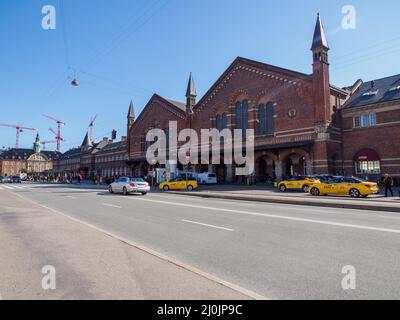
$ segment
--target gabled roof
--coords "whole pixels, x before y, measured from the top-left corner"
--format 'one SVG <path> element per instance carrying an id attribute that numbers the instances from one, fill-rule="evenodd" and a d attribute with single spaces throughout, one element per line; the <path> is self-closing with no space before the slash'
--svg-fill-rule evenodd
<path id="1" fill-rule="evenodd" d="M 135 122 L 134 126 L 140 125 L 139 124 L 142 118 L 145 114 L 146 112 L 153 102 L 157 100 L 166 106 L 166 107 L 171 108 L 171 111 L 175 111 L 179 113 L 182 117 L 185 116 L 186 110 L 186 106 L 184 103 L 172 100 L 169 100 L 157 94 L 153 94 L 153 95 L 143 109 L 138 118 Z"/>
<path id="2" fill-rule="evenodd" d="M 106 146 L 100 150 L 99 151 L 98 153 L 104 153 L 111 152 L 122 151 L 127 150 L 127 141 L 121 141 L 117 142 L 111 143 Z"/>
<path id="3" fill-rule="evenodd" d="M 79 158 L 81 153 L 81 149 L 79 148 L 74 148 L 72 149 L 71 149 L 62 154 L 61 158 L 60 159 L 78 158 Z"/>
<path id="4" fill-rule="evenodd" d="M 173 105 L 177 107 L 179 109 L 183 111 L 186 111 L 186 104 L 182 102 L 177 101 L 168 99 L 165 99 Z"/>
<path id="5" fill-rule="evenodd" d="M 313 39 L 311 50 L 317 49 L 323 47 L 321 48 L 329 49 L 329 47 L 326 35 L 323 26 L 321 19 L 319 14 L 318 13 Z"/>
<path id="6" fill-rule="evenodd" d="M 294 81 L 312 81 L 312 77 L 311 75 L 279 67 L 271 65 L 257 61 L 241 57 L 237 57 L 221 76 L 218 79 L 198 102 L 195 107 L 196 108 L 202 105 L 205 101 L 219 85 L 224 79 L 226 77 L 239 65 L 255 68 L 266 71 L 278 74 L 288 78 L 295 79 Z"/>
<path id="7" fill-rule="evenodd" d="M 391 101 L 400 100 L 400 74 L 396 75 L 363 83 L 357 82 L 358 87 L 357 89 L 342 108 L 346 109 L 370 105 L 387 102 Z"/>

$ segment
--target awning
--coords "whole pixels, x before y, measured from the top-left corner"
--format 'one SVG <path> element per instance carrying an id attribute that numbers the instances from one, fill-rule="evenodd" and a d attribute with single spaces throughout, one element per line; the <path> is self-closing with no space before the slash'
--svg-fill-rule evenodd
<path id="1" fill-rule="evenodd" d="M 354 157 L 354 161 L 379 161 L 380 159 L 378 153 L 371 149 L 361 149 Z"/>

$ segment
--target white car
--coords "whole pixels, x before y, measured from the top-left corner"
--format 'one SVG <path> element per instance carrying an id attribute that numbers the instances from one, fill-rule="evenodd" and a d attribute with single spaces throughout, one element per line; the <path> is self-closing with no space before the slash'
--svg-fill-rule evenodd
<path id="1" fill-rule="evenodd" d="M 140 178 L 135 178 L 121 177 L 116 180 L 112 183 L 110 184 L 109 188 L 109 192 L 112 193 L 121 193 L 125 195 L 127 195 L 133 193 L 141 193 L 142 195 L 146 195 L 150 190 L 151 189 L 148 183 L 142 179 Z"/>

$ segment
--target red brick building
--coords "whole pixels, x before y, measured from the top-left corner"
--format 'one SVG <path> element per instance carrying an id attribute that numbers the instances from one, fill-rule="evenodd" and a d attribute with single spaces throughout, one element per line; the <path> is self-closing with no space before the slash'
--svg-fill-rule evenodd
<path id="1" fill-rule="evenodd" d="M 328 174 L 371 175 L 375 177 L 385 172 L 398 176 L 400 172 L 400 146 L 397 138 L 400 130 L 400 76 L 363 83 L 360 79 L 353 87 L 340 88 L 330 83 L 329 45 L 319 16 L 318 16 L 311 49 L 312 74 L 306 74 L 243 58 L 237 58 L 198 102 L 193 79 L 190 75 L 186 98 L 186 104 L 173 101 L 154 95 L 144 109 L 138 119 L 128 117 L 128 153 L 133 173 L 137 175 L 141 174 L 155 164 L 147 163 L 145 156 L 146 147 L 145 134 L 152 128 L 159 128 L 168 131 L 168 121 L 174 120 L 178 122 L 178 129 L 193 128 L 199 133 L 201 129 L 214 128 L 221 129 L 255 129 L 255 173 L 258 181 L 265 181 L 269 177 L 281 177 L 293 175 Z M 220 165 L 206 166 L 197 165 L 192 168 L 198 172 L 211 171 L 217 173 L 220 181 L 232 182 L 240 179 L 235 175 L 236 165 Z"/>
<path id="2" fill-rule="evenodd" d="M 342 126 L 343 156 L 344 161 L 343 166 L 345 172 L 350 175 L 373 177 L 375 178 L 383 174 L 388 173 L 395 177 L 400 178 L 400 74 L 382 79 L 367 82 L 357 81 L 352 87 L 348 88 L 352 93 L 349 99 L 341 109 Z"/>

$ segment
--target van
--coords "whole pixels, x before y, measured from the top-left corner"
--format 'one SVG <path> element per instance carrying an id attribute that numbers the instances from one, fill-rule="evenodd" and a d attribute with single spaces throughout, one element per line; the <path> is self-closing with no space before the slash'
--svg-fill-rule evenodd
<path id="1" fill-rule="evenodd" d="M 201 184 L 217 184 L 217 175 L 214 173 L 201 173 L 203 174 L 198 174 L 197 179 L 198 183 Z"/>

